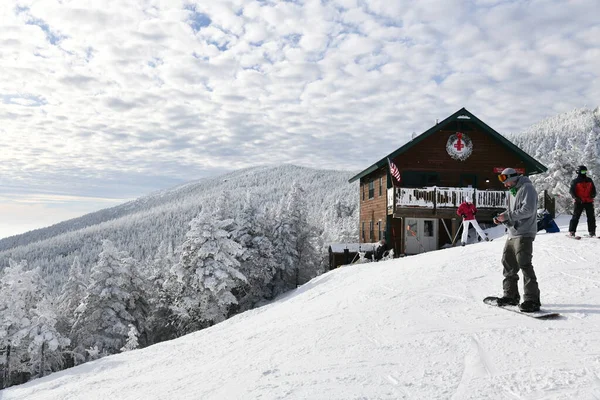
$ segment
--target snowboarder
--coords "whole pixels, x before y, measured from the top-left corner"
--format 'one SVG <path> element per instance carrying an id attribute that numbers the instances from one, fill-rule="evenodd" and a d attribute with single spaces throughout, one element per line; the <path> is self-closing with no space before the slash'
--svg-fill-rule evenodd
<path id="1" fill-rule="evenodd" d="M 596 195 L 596 190 L 593 180 L 587 176 L 587 168 L 581 164 L 576 170 L 577 176 L 571 183 L 570 188 L 570 193 L 574 200 L 574 212 L 569 224 L 569 235 L 574 237 L 580 217 L 584 209 L 586 211 L 588 230 L 590 236 L 595 238 L 596 232 L 596 224 L 594 212 L 594 199 Z"/>
<path id="2" fill-rule="evenodd" d="M 510 192 L 513 197 L 509 200 L 509 208 L 494 218 L 494 223 L 498 224 L 503 223 L 508 227 L 508 238 L 505 245 L 502 258 L 504 280 L 503 281 L 503 297 L 497 299 L 498 305 L 518 305 L 520 310 L 524 312 L 534 312 L 540 310 L 540 293 L 537 280 L 532 263 L 533 244 L 537 231 L 537 211 L 538 195 L 529 178 L 518 174 L 513 168 L 506 168 L 498 175 L 499 179 Z M 524 301 L 519 305 L 520 298 L 518 289 L 519 269 L 523 274 Z"/>
<path id="3" fill-rule="evenodd" d="M 458 207 L 457 211 L 457 215 L 460 215 L 463 219 L 463 223 L 462 227 L 463 229 L 461 241 L 462 246 L 465 246 L 467 241 L 469 228 L 471 224 L 472 224 L 479 236 L 484 240 L 489 241 L 489 239 L 483 231 L 479 225 L 475 217 L 477 210 L 475 206 L 472 202 L 472 198 L 469 196 L 465 196 L 465 201 Z"/>

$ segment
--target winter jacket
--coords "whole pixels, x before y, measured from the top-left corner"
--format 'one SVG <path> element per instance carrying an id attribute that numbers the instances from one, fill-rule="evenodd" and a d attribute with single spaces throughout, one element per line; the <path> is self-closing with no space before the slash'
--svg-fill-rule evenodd
<path id="1" fill-rule="evenodd" d="M 458 207 L 457 211 L 457 215 L 463 216 L 464 215 L 463 219 L 466 220 L 474 220 L 477 210 L 473 203 L 464 202 Z"/>
<path id="2" fill-rule="evenodd" d="M 508 228 L 508 238 L 519 237 L 535 237 L 537 232 L 537 218 L 538 196 L 537 192 L 534 187 L 529 178 L 525 176 L 519 176 L 516 182 L 515 188 L 517 191 L 515 196 L 509 198 L 509 208 L 500 215 L 504 215 L 505 223 Z"/>
<path id="3" fill-rule="evenodd" d="M 571 182 L 570 189 L 570 193 L 574 200 L 579 200 L 583 203 L 593 203 L 594 199 L 596 195 L 596 189 L 592 179 L 584 175 L 578 175 L 578 177 Z"/>
<path id="4" fill-rule="evenodd" d="M 375 260 L 379 261 L 380 260 L 384 257 L 387 250 L 387 243 L 384 241 L 380 241 L 378 244 L 378 246 L 375 251 L 374 256 Z"/>

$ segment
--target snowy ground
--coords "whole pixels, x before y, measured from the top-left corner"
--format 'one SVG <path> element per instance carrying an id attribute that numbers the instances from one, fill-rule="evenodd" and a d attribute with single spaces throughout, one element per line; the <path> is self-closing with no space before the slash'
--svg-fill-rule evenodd
<path id="1" fill-rule="evenodd" d="M 505 241 L 497 227 L 493 231 L 497 240 L 384 262 L 343 267 L 319 277 L 277 302 L 235 317 L 209 329 L 144 349 L 105 358 L 0 392 L 1 400 L 134 399 L 533 399 L 600 399 L 600 239 L 571 240 L 565 237 L 566 218 L 558 218 L 562 233 L 539 235 L 534 244 L 534 264 L 540 284 L 543 308 L 561 313 L 564 317 L 558 320 L 541 321 L 487 306 L 482 303 L 484 296 L 501 294 L 501 252 Z"/>

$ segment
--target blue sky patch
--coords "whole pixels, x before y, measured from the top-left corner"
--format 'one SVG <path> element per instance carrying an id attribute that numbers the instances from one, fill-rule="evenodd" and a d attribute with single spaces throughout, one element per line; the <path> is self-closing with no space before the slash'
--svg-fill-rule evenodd
<path id="1" fill-rule="evenodd" d="M 190 11 L 190 17 L 188 22 L 192 29 L 196 32 L 200 31 L 202 28 L 210 25 L 212 21 L 209 16 L 203 13 L 197 12 L 194 5 L 189 5 L 184 8 Z"/>
<path id="2" fill-rule="evenodd" d="M 39 27 L 43 30 L 46 35 L 46 39 L 53 45 L 57 44 L 66 37 L 51 30 L 49 26 L 46 22 L 41 19 L 35 18 L 31 18 L 25 23 L 28 25 L 34 25 Z"/>
<path id="3" fill-rule="evenodd" d="M 45 105 L 47 103 L 45 99 L 39 96 L 31 95 L 25 94 L 27 95 L 13 94 L 0 94 L 0 98 L 4 104 L 8 104 L 25 106 L 32 107 L 37 107 Z"/>

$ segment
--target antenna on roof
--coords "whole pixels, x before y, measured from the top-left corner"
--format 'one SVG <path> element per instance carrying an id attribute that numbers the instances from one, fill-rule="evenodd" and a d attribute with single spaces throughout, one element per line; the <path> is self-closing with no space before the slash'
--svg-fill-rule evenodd
<path id="1" fill-rule="evenodd" d="M 436 119 L 436 126 L 439 122 L 439 119 Z"/>
<path id="2" fill-rule="evenodd" d="M 417 136 L 416 132 L 413 131 L 412 135 L 411 136 L 411 140 L 415 140 L 413 139 Z"/>

